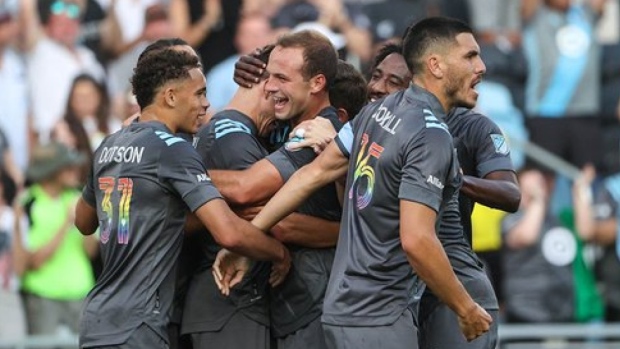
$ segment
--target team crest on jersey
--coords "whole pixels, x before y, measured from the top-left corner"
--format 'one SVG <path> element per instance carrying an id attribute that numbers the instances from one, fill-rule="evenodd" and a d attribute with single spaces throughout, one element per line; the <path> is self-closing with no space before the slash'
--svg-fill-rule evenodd
<path id="1" fill-rule="evenodd" d="M 504 136 L 500 134 L 491 134 L 490 136 L 493 142 L 495 149 L 496 153 L 504 155 L 507 155 L 510 151 L 508 144 Z"/>

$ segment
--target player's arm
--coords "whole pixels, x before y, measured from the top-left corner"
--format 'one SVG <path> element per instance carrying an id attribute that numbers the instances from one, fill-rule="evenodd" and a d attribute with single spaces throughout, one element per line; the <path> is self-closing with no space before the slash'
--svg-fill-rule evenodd
<path id="1" fill-rule="evenodd" d="M 195 213 L 198 218 L 212 235 L 218 244 L 223 247 L 236 253 L 241 254 L 256 260 L 265 260 L 279 262 L 283 262 L 289 258 L 287 249 L 279 242 L 256 228 L 248 222 L 236 216 L 224 201 L 220 199 L 215 199 L 209 201 L 197 209 Z"/>
<path id="2" fill-rule="evenodd" d="M 277 239 L 286 244 L 292 244 L 312 248 L 323 248 L 334 247 L 337 243 L 340 225 L 340 221 L 331 221 L 311 216 L 298 213 L 292 213 L 286 217 L 271 229 L 271 234 Z"/>
<path id="3" fill-rule="evenodd" d="M 499 170 L 488 173 L 484 178 L 479 178 L 467 175 L 463 176 L 463 184 L 461 191 L 473 200 L 486 206 L 509 212 L 517 212 L 521 198 L 521 193 L 517 181 L 515 172 L 506 170 Z"/>
<path id="4" fill-rule="evenodd" d="M 263 202 L 267 200 L 277 192 L 283 185 L 284 181 L 277 169 L 270 161 L 264 159 L 257 162 L 247 169 L 238 171 L 224 170 L 209 170 L 209 176 L 222 195 L 229 203 L 242 206 L 246 206 Z"/>
<path id="5" fill-rule="evenodd" d="M 82 196 L 78 199 L 75 207 L 74 218 L 74 224 L 83 235 L 91 235 L 95 233 L 99 226 L 99 220 L 97 215 L 94 179 L 91 168 L 91 174 L 87 177 L 86 184 L 82 192 Z"/>
<path id="6" fill-rule="evenodd" d="M 435 294 L 458 315 L 460 322 L 470 325 L 469 332 L 465 333 L 466 337 L 470 340 L 487 331 L 491 320 L 490 316 L 472 299 L 454 273 L 449 261 L 441 244 L 436 235 L 435 226 L 437 216 L 434 210 L 423 204 L 406 200 L 401 200 L 400 207 L 400 231 L 401 243 L 409 262 L 418 275 Z"/>
<path id="7" fill-rule="evenodd" d="M 91 235 L 95 233 L 99 225 L 96 209 L 91 205 L 85 201 L 83 197 L 80 197 L 76 205 L 75 212 L 75 225 L 78 229 L 83 235 Z"/>
<path id="8" fill-rule="evenodd" d="M 293 175 L 282 188 L 273 197 L 262 210 L 254 219 L 252 223 L 260 229 L 266 231 L 270 229 L 278 222 L 291 213 L 298 207 L 314 192 L 323 186 L 334 181 L 342 176 L 347 172 L 348 164 L 348 157 L 344 154 L 336 143 L 332 142 L 327 147 L 314 161 L 298 170 Z"/>

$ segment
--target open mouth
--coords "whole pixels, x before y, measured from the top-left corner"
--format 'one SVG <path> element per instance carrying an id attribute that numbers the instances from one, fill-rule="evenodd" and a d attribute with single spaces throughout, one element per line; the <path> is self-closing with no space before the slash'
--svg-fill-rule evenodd
<path id="1" fill-rule="evenodd" d="M 375 102 L 375 101 L 380 99 L 386 96 L 388 94 L 384 93 L 373 93 L 369 94 L 369 101 L 371 102 Z"/>
<path id="2" fill-rule="evenodd" d="M 283 97 L 275 97 L 274 95 L 273 99 L 275 104 L 274 105 L 276 110 L 281 110 L 285 106 L 288 101 L 288 99 Z"/>

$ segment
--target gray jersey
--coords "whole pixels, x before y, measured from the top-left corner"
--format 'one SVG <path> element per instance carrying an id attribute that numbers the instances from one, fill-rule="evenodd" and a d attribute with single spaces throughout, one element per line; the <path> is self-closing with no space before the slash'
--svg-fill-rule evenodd
<path id="1" fill-rule="evenodd" d="M 84 201 L 96 208 L 99 221 L 100 247 L 104 270 L 85 302 L 80 337 L 80 345 L 85 347 L 123 344 L 134 330 L 144 322 L 163 338 L 167 338 L 166 330 L 174 291 L 177 258 L 180 250 L 186 213 L 190 210 L 194 211 L 209 201 L 221 197 L 206 174 L 205 167 L 191 144 L 171 134 L 165 126 L 158 122 L 134 123 L 105 139 L 94 155 L 93 171 L 83 192 Z"/>
<path id="2" fill-rule="evenodd" d="M 228 297 L 222 297 L 210 271 L 216 255 L 221 248 L 209 234 L 205 232 L 202 246 L 204 253 L 199 272 L 194 275 L 187 298 L 184 312 L 182 333 L 191 333 L 209 331 L 219 331 L 238 310 L 251 319 L 268 327 L 269 323 L 266 294 L 270 269 L 270 262 L 256 262 L 240 284 L 234 287 Z M 197 151 L 204 161 L 208 169 L 243 170 L 268 155 L 257 135 L 258 131 L 253 121 L 247 116 L 235 110 L 225 110 L 215 114 L 207 124 L 201 128 L 195 136 L 194 141 Z"/>
<path id="3" fill-rule="evenodd" d="M 438 236 L 456 275 L 475 301 L 486 309 L 498 309 L 498 303 L 495 295 L 489 284 L 482 264 L 471 249 L 471 215 L 473 208 L 473 201 L 459 192 L 450 199 L 442 213 Z M 464 174 L 470 175 L 481 178 L 491 172 L 498 170 L 512 170 L 508 147 L 504 138 L 499 129 L 491 120 L 484 116 L 465 108 L 457 108 L 447 115 L 446 122 L 453 137 L 460 166 Z M 423 302 L 432 297 L 430 289 L 426 289 L 426 293 Z M 426 314 L 422 311 L 429 308 L 423 307 L 420 311 L 420 319 L 424 320 Z"/>
<path id="4" fill-rule="evenodd" d="M 323 322 L 331 325 L 346 326 L 381 326 L 393 324 L 407 308 L 412 295 L 416 290 L 417 280 L 402 248 L 400 237 L 400 201 L 405 200 L 423 204 L 440 213 L 445 204 L 459 189 L 461 180 L 451 135 L 443 121 L 444 113 L 438 99 L 427 91 L 413 85 L 406 90 L 389 95 L 384 99 L 366 106 L 349 126 L 345 126 L 336 139 L 341 151 L 351 158 L 348 174 L 343 219 L 335 259 L 325 300 Z"/>
<path id="5" fill-rule="evenodd" d="M 291 252 L 292 262 L 291 270 L 282 285 L 272 290 L 270 303 L 272 330 L 276 337 L 282 337 L 294 332 L 310 323 L 321 315 L 325 292 L 335 252 L 334 248 L 315 249 L 296 246 L 288 246 Z M 297 212 L 333 221 L 340 221 L 342 211 L 334 184 L 329 184 L 316 192 L 299 207 Z M 278 170 L 281 176 L 286 182 L 296 170 L 313 161 L 317 156 L 311 148 L 305 148 L 298 151 L 289 151 L 282 147 L 267 158 Z M 342 126 L 333 107 L 328 107 L 319 112 L 319 116 L 329 119 L 338 131 Z"/>
<path id="6" fill-rule="evenodd" d="M 510 155 L 510 149 L 507 141 L 498 126 L 489 118 L 470 109 L 464 108 L 457 108 L 448 114 L 445 121 L 448 126 L 453 137 L 461 169 L 465 175 L 483 178 L 488 174 L 495 171 L 514 171 Z M 472 245 L 472 238 L 471 215 L 475 204 L 468 196 L 460 195 L 459 202 L 462 225 L 465 233 L 466 240 Z"/>

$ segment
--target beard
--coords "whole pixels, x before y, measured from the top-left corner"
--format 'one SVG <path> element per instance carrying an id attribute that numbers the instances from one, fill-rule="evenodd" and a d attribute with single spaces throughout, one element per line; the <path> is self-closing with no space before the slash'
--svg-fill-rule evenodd
<path id="1" fill-rule="evenodd" d="M 460 92 L 465 84 L 465 79 L 461 79 L 457 77 L 449 77 L 445 87 L 444 92 L 447 97 L 451 103 L 451 108 L 462 107 L 471 109 L 471 108 L 475 107 L 475 100 L 473 103 L 467 100 L 464 96 L 460 95 Z"/>

